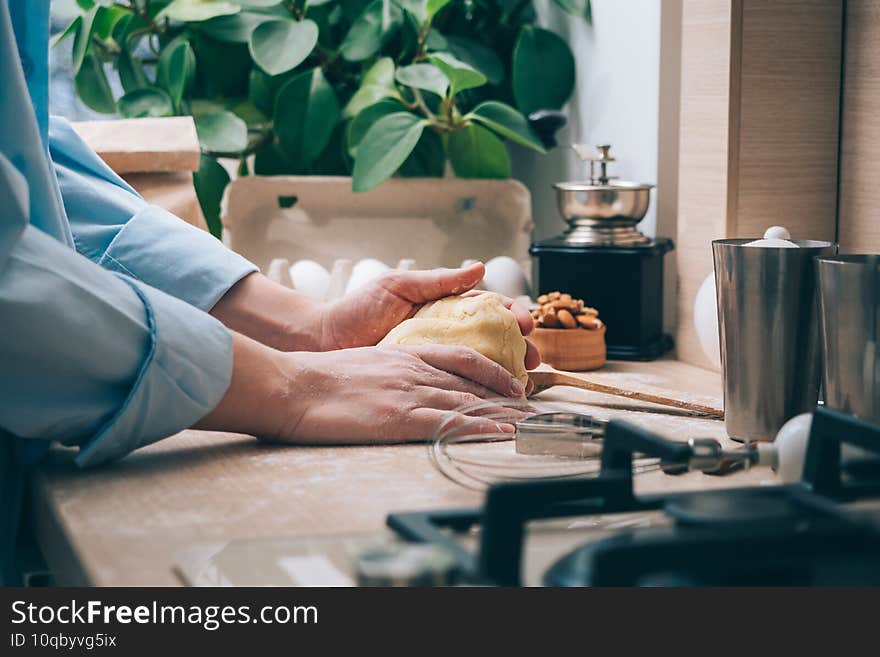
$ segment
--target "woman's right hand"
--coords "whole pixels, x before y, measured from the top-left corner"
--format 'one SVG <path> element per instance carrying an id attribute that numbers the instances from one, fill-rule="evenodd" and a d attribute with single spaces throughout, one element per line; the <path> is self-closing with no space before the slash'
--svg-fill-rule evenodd
<path id="1" fill-rule="evenodd" d="M 398 442 L 430 439 L 438 425 L 454 408 L 492 397 L 522 397 L 522 384 L 504 368 L 472 349 L 445 345 L 413 347 L 370 347 L 340 350 L 332 352 L 292 354 L 290 359 L 295 362 L 294 389 L 302 410 L 290 419 L 273 438 L 284 442 L 341 443 Z M 456 422 L 467 425 L 468 431 L 479 433 L 513 432 L 513 426 L 463 414 Z"/>
<path id="2" fill-rule="evenodd" d="M 428 440 L 453 408 L 491 397 L 522 398 L 523 390 L 520 382 L 501 366 L 470 348 L 444 345 L 367 347 L 324 352 L 277 352 L 240 335 L 234 335 L 235 359 L 232 385 L 220 405 L 198 424 L 198 428 L 251 433 L 263 439 L 286 443 L 331 444 L 385 443 Z M 513 433 L 514 426 L 480 417 L 462 415 L 450 421 L 465 427 L 469 433 Z"/>

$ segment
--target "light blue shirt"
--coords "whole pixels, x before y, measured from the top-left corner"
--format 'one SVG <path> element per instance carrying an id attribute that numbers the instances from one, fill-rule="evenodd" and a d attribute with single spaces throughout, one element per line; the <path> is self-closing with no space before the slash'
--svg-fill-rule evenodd
<path id="1" fill-rule="evenodd" d="M 0 497 L 0 581 L 12 581 L 11 561 L 26 468 L 42 456 L 52 440 L 80 448 L 76 461 L 82 467 L 112 460 L 192 425 L 216 406 L 229 386 L 232 363 L 230 332 L 207 312 L 229 288 L 256 268 L 210 235 L 149 204 L 104 164 L 63 119 L 48 118 L 48 0 L 0 0 Z"/>

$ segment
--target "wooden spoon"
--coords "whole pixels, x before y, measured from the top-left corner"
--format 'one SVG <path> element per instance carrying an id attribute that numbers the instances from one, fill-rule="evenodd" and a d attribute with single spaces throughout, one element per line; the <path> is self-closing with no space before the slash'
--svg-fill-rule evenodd
<path id="1" fill-rule="evenodd" d="M 533 394 L 557 385 L 569 386 L 600 393 L 624 397 L 640 401 L 669 406 L 710 416 L 714 418 L 723 419 L 724 413 L 722 409 L 668 397 L 625 389 L 603 384 L 555 371 L 540 370 L 528 373 L 535 386 Z"/>

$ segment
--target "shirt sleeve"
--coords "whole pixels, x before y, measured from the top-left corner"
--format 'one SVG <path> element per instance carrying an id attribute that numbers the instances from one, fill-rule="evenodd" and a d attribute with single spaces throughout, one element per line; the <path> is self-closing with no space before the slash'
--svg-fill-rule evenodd
<path id="1" fill-rule="evenodd" d="M 99 265 L 148 284 L 203 310 L 208 310 L 241 278 L 257 270 L 256 266 L 226 247 L 217 239 L 157 206 L 149 204 L 107 166 L 77 134 L 66 120 L 52 116 L 49 130 L 50 152 L 77 250 Z"/>
<path id="2" fill-rule="evenodd" d="M 27 183 L 7 159 L 0 155 L 0 190 L 11 191 L 2 210 L 4 224 L 26 226 L 15 234 L 0 265 L 0 420 L 0 430 L 21 438 L 53 440 L 81 447 L 77 462 L 87 466 L 116 458 L 192 425 L 217 405 L 230 384 L 232 362 L 231 335 L 221 323 L 203 311 L 128 276 L 108 272 L 27 222 Z"/>

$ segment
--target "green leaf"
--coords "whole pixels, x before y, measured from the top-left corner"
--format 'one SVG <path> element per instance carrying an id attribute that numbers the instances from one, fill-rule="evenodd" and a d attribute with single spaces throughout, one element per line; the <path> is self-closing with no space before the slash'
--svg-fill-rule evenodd
<path id="1" fill-rule="evenodd" d="M 151 87 L 134 90 L 124 95 L 117 102 L 117 110 L 122 117 L 129 118 L 160 117 L 173 115 L 174 109 L 171 97 L 162 89 L 155 87 Z"/>
<path id="2" fill-rule="evenodd" d="M 248 89 L 248 95 L 258 109 L 269 117 L 274 111 L 276 95 L 278 91 L 284 84 L 295 76 L 294 72 L 277 76 L 271 76 L 265 73 L 257 67 L 253 67 L 250 74 Z"/>
<path id="3" fill-rule="evenodd" d="M 418 52 L 421 29 L 420 20 L 409 11 L 403 10 L 403 22 L 394 39 L 393 50 L 396 62 L 411 62 Z"/>
<path id="4" fill-rule="evenodd" d="M 332 134 L 339 117 L 340 109 L 334 90 L 325 79 L 319 67 L 293 77 L 281 88 L 276 99 L 274 115 L 274 125 L 277 136 L 287 158 L 294 162 L 306 165 L 312 162 L 325 148 Z"/>
<path id="5" fill-rule="evenodd" d="M 521 30 L 513 52 L 512 65 L 512 88 L 518 109 L 526 115 L 540 109 L 559 109 L 568 101 L 574 88 L 575 72 L 574 58 L 567 44 L 558 36 L 552 32 L 531 26 L 525 26 Z"/>
<path id="6" fill-rule="evenodd" d="M 86 13 L 81 16 L 81 20 L 77 27 L 72 50 L 72 66 L 74 74 L 78 73 L 83 63 L 85 57 L 90 45 L 94 26 L 95 16 L 101 7 L 94 7 Z"/>
<path id="7" fill-rule="evenodd" d="M 229 109 L 234 113 L 245 121 L 248 126 L 254 126 L 266 124 L 268 116 L 264 113 L 247 97 L 236 102 L 232 98 Z"/>
<path id="8" fill-rule="evenodd" d="M 385 116 L 398 112 L 405 111 L 405 107 L 401 103 L 396 100 L 390 99 L 383 99 L 361 111 L 348 125 L 346 138 L 348 151 L 352 158 L 356 156 L 357 147 L 371 127 L 380 119 Z"/>
<path id="9" fill-rule="evenodd" d="M 169 93 L 175 108 L 179 107 L 185 91 L 194 77 L 196 63 L 195 56 L 188 41 L 180 39 L 173 42 L 166 47 L 160 55 L 157 66 L 157 84 Z"/>
<path id="10" fill-rule="evenodd" d="M 471 123 L 471 125 L 448 136 L 448 153 L 456 175 L 463 178 L 506 178 L 510 176 L 511 167 L 508 153 L 503 143 L 500 139 L 483 127 Z"/>
<path id="11" fill-rule="evenodd" d="M 437 67 L 433 65 L 424 63 L 417 63 L 405 67 L 399 68 L 396 72 L 395 76 L 398 82 L 407 86 L 425 90 L 432 92 L 444 98 L 450 85 L 449 80 L 445 74 Z"/>
<path id="12" fill-rule="evenodd" d="M 235 14 L 241 11 L 240 3 L 221 0 L 171 0 L 173 1 L 156 15 L 158 19 L 168 18 L 172 20 L 183 22 L 198 22 L 208 20 L 218 16 Z"/>
<path id="13" fill-rule="evenodd" d="M 52 36 L 49 43 L 51 48 L 53 48 L 70 36 L 74 35 L 82 22 L 82 17 L 77 15 L 64 30 L 57 33 Z"/>
<path id="14" fill-rule="evenodd" d="M 357 192 L 368 191 L 390 177 L 404 162 L 416 146 L 428 122 L 409 112 L 396 112 L 380 119 L 372 126 L 359 144 L 353 172 L 353 190 Z"/>
<path id="15" fill-rule="evenodd" d="M 237 4 L 244 8 L 258 8 L 256 9 L 272 7 L 280 4 L 282 0 L 234 0 L 236 4 Z M 316 4 L 315 2 L 309 2 L 310 6 Z"/>
<path id="16" fill-rule="evenodd" d="M 491 49 L 472 39 L 455 35 L 446 37 L 446 46 L 442 50 L 448 50 L 457 58 L 482 73 L 490 84 L 497 85 L 504 79 L 504 66 L 496 53 Z"/>
<path id="17" fill-rule="evenodd" d="M 129 11 L 122 7 L 116 6 L 109 6 L 107 7 L 101 7 L 96 14 L 94 23 L 93 32 L 95 36 L 102 40 L 108 39 L 111 35 L 117 23 L 124 18 L 131 15 Z"/>
<path id="18" fill-rule="evenodd" d="M 211 234 L 220 239 L 222 235 L 221 203 L 225 188 L 231 180 L 224 167 L 211 157 L 202 154 L 199 170 L 193 174 L 193 182 L 200 206 Z"/>
<path id="19" fill-rule="evenodd" d="M 195 123 L 199 139 L 203 149 L 216 153 L 237 153 L 243 151 L 247 146 L 247 125 L 243 120 L 231 112 L 227 111 L 222 111 L 195 117 Z"/>
<path id="20" fill-rule="evenodd" d="M 415 20 L 418 24 L 423 23 L 427 20 L 426 0 L 394 0 L 399 7 L 412 15 Z"/>
<path id="21" fill-rule="evenodd" d="M 386 97 L 400 97 L 394 83 L 395 71 L 393 60 L 389 57 L 383 57 L 375 62 L 362 77 L 360 86 L 344 108 L 343 115 L 347 118 L 353 117 L 367 107 Z"/>
<path id="22" fill-rule="evenodd" d="M 126 93 L 149 86 L 150 84 L 140 60 L 134 57 L 127 48 L 123 48 L 119 56 L 116 61 L 116 64 L 122 86 Z"/>
<path id="23" fill-rule="evenodd" d="M 448 43 L 447 38 L 434 28 L 432 28 L 429 32 L 425 41 L 425 47 L 430 51 L 443 51 L 448 50 Z"/>
<path id="24" fill-rule="evenodd" d="M 195 33 L 191 42 L 196 54 L 199 71 L 199 85 L 200 93 L 206 96 L 217 96 L 234 97 L 243 96 L 248 93 L 248 77 L 254 66 L 248 50 L 247 44 L 218 41 L 202 33 Z"/>
<path id="25" fill-rule="evenodd" d="M 115 0 L 76 0 L 76 4 L 85 11 L 92 9 L 96 5 L 107 7 L 113 4 Z"/>
<path id="26" fill-rule="evenodd" d="M 362 61 L 371 57 L 395 34 L 402 24 L 403 20 L 403 13 L 397 5 L 389 0 L 373 0 L 355 21 L 340 46 L 340 52 L 345 59 L 352 62 Z"/>
<path id="27" fill-rule="evenodd" d="M 448 4 L 449 4 L 450 0 L 427 0 L 426 5 L 426 10 L 427 18 L 431 19 Z"/>
<path id="28" fill-rule="evenodd" d="M 121 47 L 126 47 L 130 49 L 136 47 L 137 43 L 137 35 L 133 43 L 128 37 L 135 28 L 131 26 L 141 24 L 141 19 L 130 14 L 123 17 L 115 23 L 111 36 L 114 41 Z"/>
<path id="29" fill-rule="evenodd" d="M 308 19 L 298 22 L 280 19 L 267 21 L 257 26 L 250 35 L 249 48 L 254 61 L 268 74 L 277 75 L 293 69 L 307 58 L 317 43 L 319 32 L 317 25 Z"/>
<path id="30" fill-rule="evenodd" d="M 406 177 L 443 177 L 445 171 L 446 155 L 441 138 L 434 130 L 424 130 L 415 148 L 399 169 L 399 175 Z"/>
<path id="31" fill-rule="evenodd" d="M 326 147 L 316 160 L 309 166 L 309 175 L 350 175 L 351 170 L 350 163 L 345 147 L 345 125 L 338 122 Z"/>
<path id="32" fill-rule="evenodd" d="M 525 117 L 515 109 L 503 103 L 496 101 L 486 101 L 474 108 L 465 118 L 478 122 L 491 129 L 505 138 L 542 153 L 546 152 L 540 139 L 531 127 Z"/>
<path id="33" fill-rule="evenodd" d="M 448 79 L 450 84 L 449 96 L 454 96 L 461 91 L 471 88 L 482 86 L 487 82 L 487 78 L 481 73 L 469 65 L 447 53 L 434 53 L 429 56 L 430 61 L 442 71 Z"/>
<path id="34" fill-rule="evenodd" d="M 111 89 L 101 63 L 92 53 L 86 53 L 81 67 L 75 78 L 75 88 L 78 95 L 86 105 L 97 112 L 110 114 L 115 113 L 116 107 Z"/>
<path id="35" fill-rule="evenodd" d="M 301 166 L 297 166 L 287 160 L 278 143 L 273 141 L 273 142 L 255 153 L 253 170 L 255 175 L 297 175 L 305 173 L 305 167 Z"/>
<path id="36" fill-rule="evenodd" d="M 217 17 L 200 23 L 197 29 L 219 41 L 238 43 L 248 43 L 252 33 L 256 27 L 270 19 L 270 17 L 264 14 L 249 12 L 242 12 L 238 14 Z"/>
<path id="37" fill-rule="evenodd" d="M 577 16 L 582 16 L 588 23 L 592 23 L 592 17 L 591 4 L 590 0 L 553 0 L 556 5 L 569 14 Z"/>

